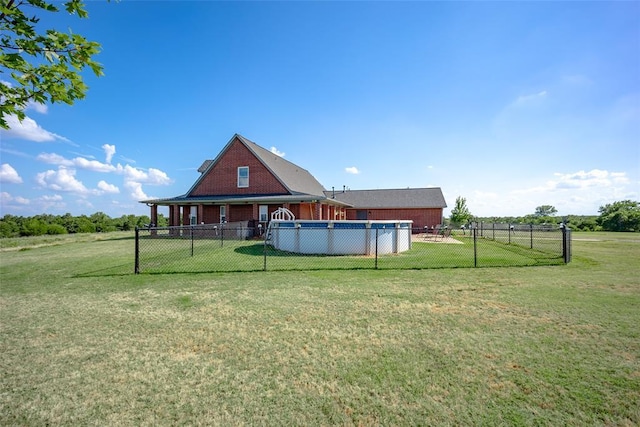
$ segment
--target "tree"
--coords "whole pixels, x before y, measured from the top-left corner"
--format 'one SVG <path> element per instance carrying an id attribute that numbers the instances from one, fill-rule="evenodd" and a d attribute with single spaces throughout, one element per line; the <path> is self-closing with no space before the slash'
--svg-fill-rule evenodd
<path id="1" fill-rule="evenodd" d="M 538 206 L 535 211 L 534 216 L 539 217 L 549 217 L 553 216 L 557 213 L 557 209 L 553 206 L 549 205 L 541 205 L 543 206 Z"/>
<path id="2" fill-rule="evenodd" d="M 7 116 L 15 115 L 21 122 L 25 117 L 24 110 L 29 103 L 61 103 L 72 104 L 76 99 L 84 99 L 87 87 L 79 73 L 88 66 L 97 77 L 103 75 L 102 66 L 92 58 L 100 51 L 100 45 L 77 34 L 61 32 L 51 29 L 38 34 L 36 27 L 40 19 L 26 14 L 34 9 L 40 12 L 59 12 L 55 5 L 44 0 L 0 0 L 0 127 L 8 130 Z M 76 15 L 80 18 L 88 18 L 83 0 L 68 0 L 62 4 L 67 12 Z M 12 82 L 5 81 L 4 73 L 10 73 Z"/>
<path id="3" fill-rule="evenodd" d="M 466 205 L 466 199 L 460 196 L 456 198 L 455 206 L 451 212 L 450 219 L 451 223 L 456 225 L 465 224 L 470 221 L 473 217 Z"/>
<path id="4" fill-rule="evenodd" d="M 640 231 L 640 203 L 636 201 L 625 200 L 615 202 L 611 204 L 607 204 L 599 208 L 600 215 L 597 219 L 597 223 L 606 231 Z"/>

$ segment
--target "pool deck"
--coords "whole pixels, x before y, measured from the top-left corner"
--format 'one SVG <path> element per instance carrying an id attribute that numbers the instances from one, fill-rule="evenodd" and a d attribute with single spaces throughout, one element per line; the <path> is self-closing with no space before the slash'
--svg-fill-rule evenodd
<path id="1" fill-rule="evenodd" d="M 449 237 L 444 237 L 441 235 L 436 235 L 429 233 L 420 233 L 412 235 L 412 242 L 421 242 L 434 243 L 457 244 L 462 244 L 462 242 L 452 237 L 448 236 Z"/>

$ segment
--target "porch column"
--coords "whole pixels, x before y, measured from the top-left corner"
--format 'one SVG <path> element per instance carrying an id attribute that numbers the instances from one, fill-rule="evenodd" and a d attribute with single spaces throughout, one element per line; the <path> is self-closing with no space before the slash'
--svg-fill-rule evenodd
<path id="1" fill-rule="evenodd" d="M 180 209 L 179 205 L 170 205 L 169 208 L 169 225 L 171 226 L 175 226 L 179 225 L 180 217 Z"/>
<path id="2" fill-rule="evenodd" d="M 156 204 L 152 204 L 150 207 L 150 222 L 156 226 L 158 226 L 157 215 L 158 210 L 158 206 Z"/>
<path id="3" fill-rule="evenodd" d="M 204 223 L 204 206 L 201 204 L 199 204 L 197 210 L 197 224 Z"/>
<path id="4" fill-rule="evenodd" d="M 190 206 L 188 205 L 184 206 L 182 206 L 182 224 L 184 225 L 188 225 L 190 224 L 190 220 L 189 216 L 190 212 Z"/>

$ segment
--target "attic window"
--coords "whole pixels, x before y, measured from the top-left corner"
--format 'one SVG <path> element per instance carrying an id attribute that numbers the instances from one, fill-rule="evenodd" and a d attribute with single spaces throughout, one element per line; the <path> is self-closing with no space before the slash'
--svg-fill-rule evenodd
<path id="1" fill-rule="evenodd" d="M 249 167 L 247 166 L 241 166 L 243 167 L 238 167 L 238 173 L 237 184 L 238 188 L 244 188 L 249 187 Z"/>

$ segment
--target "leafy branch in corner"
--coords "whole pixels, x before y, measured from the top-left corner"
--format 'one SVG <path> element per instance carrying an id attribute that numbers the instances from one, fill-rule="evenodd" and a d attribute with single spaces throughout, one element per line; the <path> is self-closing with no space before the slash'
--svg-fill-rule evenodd
<path id="1" fill-rule="evenodd" d="M 14 115 L 21 121 L 26 117 L 24 111 L 30 103 L 60 103 L 73 104 L 75 100 L 84 98 L 88 88 L 82 79 L 81 72 L 87 67 L 97 76 L 103 76 L 103 66 L 93 59 L 100 51 L 100 44 L 90 41 L 78 34 L 61 32 L 54 29 L 48 29 L 40 33 L 35 30 L 40 20 L 36 13 L 55 13 L 60 11 L 56 5 L 43 0 L 0 0 L 0 128 L 8 129 L 7 117 Z M 82 19 L 89 17 L 82 0 L 68 0 L 63 3 L 65 11 Z"/>

